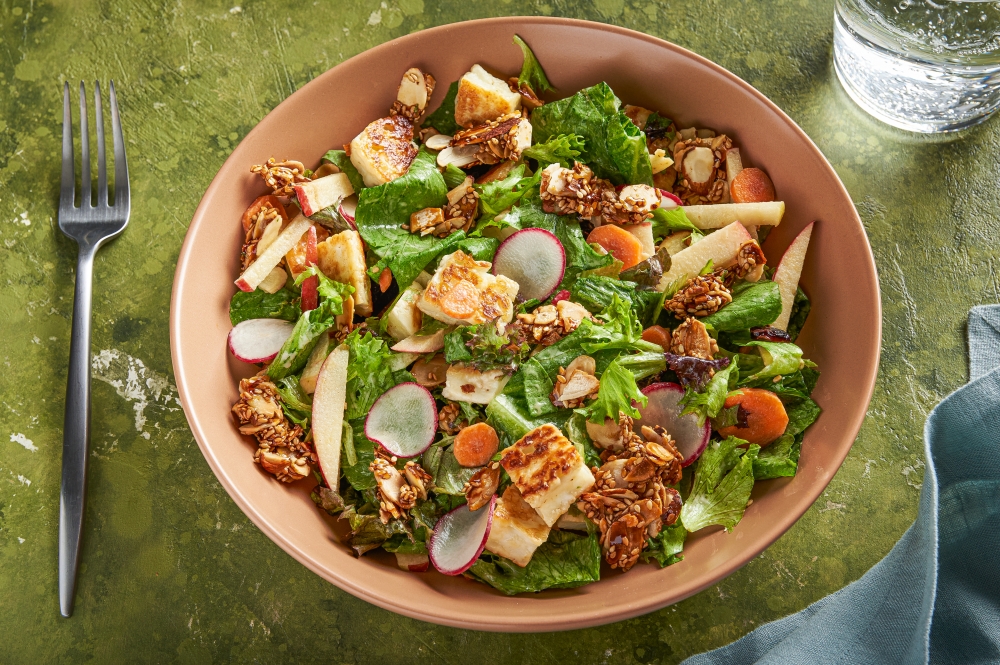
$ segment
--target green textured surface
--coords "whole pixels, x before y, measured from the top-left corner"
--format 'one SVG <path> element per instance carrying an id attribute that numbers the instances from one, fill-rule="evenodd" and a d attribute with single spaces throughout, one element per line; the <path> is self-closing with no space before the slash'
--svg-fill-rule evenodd
<path id="1" fill-rule="evenodd" d="M 3 373 L 0 386 L 0 638 L 3 662 L 322 662 L 675 663 L 684 656 L 727 643 L 756 626 L 801 608 L 862 575 L 889 550 L 915 516 L 922 473 L 921 434 L 924 417 L 934 403 L 965 380 L 964 320 L 970 305 L 997 301 L 1000 120 L 996 119 L 957 138 L 930 140 L 895 132 L 863 115 L 842 92 L 831 69 L 832 2 L 649 2 L 582 0 L 491 4 L 497 14 L 554 14 L 605 21 L 664 37 L 718 62 L 755 85 L 793 117 L 831 160 L 861 211 L 880 270 L 884 316 L 884 345 L 880 377 L 862 434 L 828 490 L 787 535 L 729 579 L 675 606 L 620 624 L 569 633 L 521 636 L 485 634 L 432 626 L 377 609 L 320 580 L 264 537 L 226 495 L 202 457 L 175 400 L 168 342 L 168 307 L 174 265 L 187 226 L 202 193 L 234 145 L 282 98 L 341 60 L 411 30 L 489 15 L 469 1 L 250 2 L 241 7 L 203 0 L 48 3 L 35 0 L 0 0 L 0 264 L 5 285 L 0 292 Z M 90 484 L 76 614 L 70 621 L 57 617 L 56 560 L 62 414 L 76 248 L 56 228 L 62 82 L 99 77 L 119 84 L 132 171 L 134 214 L 127 234 L 100 252 L 95 270 L 94 351 L 106 360 L 95 373 Z"/>

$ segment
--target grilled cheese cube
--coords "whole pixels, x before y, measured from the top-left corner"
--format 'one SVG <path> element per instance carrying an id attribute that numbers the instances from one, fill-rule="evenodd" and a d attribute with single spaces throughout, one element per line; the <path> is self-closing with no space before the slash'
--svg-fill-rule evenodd
<path id="1" fill-rule="evenodd" d="M 442 395 L 445 399 L 480 404 L 489 404 L 493 399 L 505 386 L 509 378 L 502 370 L 490 370 L 482 372 L 460 364 L 449 365 L 446 375 L 446 382 Z"/>
<path id="2" fill-rule="evenodd" d="M 584 492 L 593 486 L 595 479 L 582 457 L 570 441 L 554 425 L 546 424 L 532 430 L 513 445 L 501 452 L 500 462 L 528 504 L 532 506 L 546 524 L 552 526 Z"/>
<path id="3" fill-rule="evenodd" d="M 416 302 L 423 290 L 418 283 L 414 282 L 402 293 L 388 314 L 387 323 L 387 333 L 398 341 L 415 334 L 420 328 L 422 324 L 422 313 L 416 306 Z"/>
<path id="4" fill-rule="evenodd" d="M 508 559 L 517 565 L 523 567 L 529 563 L 535 550 L 548 539 L 550 529 L 531 506 L 525 502 L 517 488 L 511 485 L 497 501 L 493 514 L 491 530 L 485 548 L 492 553 Z"/>
<path id="5" fill-rule="evenodd" d="M 353 296 L 356 312 L 364 317 L 372 314 L 372 298 L 363 245 L 359 233 L 353 230 L 345 230 L 317 245 L 318 263 L 320 270 L 330 279 L 353 286 L 355 290 Z"/>
<path id="6" fill-rule="evenodd" d="M 455 122 L 466 128 L 492 120 L 509 113 L 519 111 L 521 107 L 521 95 L 517 92 L 513 92 L 505 81 L 491 75 L 476 63 L 460 80 L 455 101 Z"/>
<path id="7" fill-rule="evenodd" d="M 462 325 L 479 324 L 499 318 L 505 322 L 510 322 L 513 315 L 513 303 L 519 288 L 517 283 L 505 276 L 495 276 L 489 273 L 490 263 L 477 260 L 459 250 L 442 258 L 438 268 L 418 300 L 417 305 L 421 311 L 435 319 L 451 325 Z"/>
<path id="8" fill-rule="evenodd" d="M 405 174 L 417 154 L 417 149 L 413 144 L 413 123 L 403 116 L 391 116 L 373 121 L 356 137 L 351 141 L 350 159 L 363 178 L 365 185 L 369 187 L 377 186 L 393 180 Z"/>

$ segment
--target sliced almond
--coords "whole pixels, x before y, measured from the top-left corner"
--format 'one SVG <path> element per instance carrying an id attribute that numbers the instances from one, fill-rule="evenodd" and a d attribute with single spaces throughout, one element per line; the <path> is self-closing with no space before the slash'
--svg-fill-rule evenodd
<path id="1" fill-rule="evenodd" d="M 424 146 L 431 150 L 440 151 L 448 147 L 453 137 L 445 134 L 433 134 L 435 135 L 429 136 L 425 139 Z"/>
<path id="2" fill-rule="evenodd" d="M 478 161 L 476 156 L 479 150 L 479 145 L 468 145 L 466 146 L 450 146 L 445 148 L 438 153 L 437 162 L 439 166 L 444 167 L 450 164 L 460 168 L 466 166 L 472 165 Z"/>

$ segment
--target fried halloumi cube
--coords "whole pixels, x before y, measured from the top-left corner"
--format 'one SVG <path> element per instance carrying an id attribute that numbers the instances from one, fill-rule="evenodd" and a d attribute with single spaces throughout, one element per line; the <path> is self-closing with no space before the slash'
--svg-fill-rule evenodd
<path id="1" fill-rule="evenodd" d="M 481 324 L 498 318 L 505 322 L 510 322 L 513 315 L 513 303 L 519 288 L 518 284 L 505 276 L 496 276 L 489 273 L 491 263 L 477 260 L 459 250 L 443 257 L 436 271 L 416 304 L 424 313 L 439 321 L 453 325 Z"/>
<path id="2" fill-rule="evenodd" d="M 455 104 L 455 121 L 460 125 L 467 128 L 499 117 L 520 110 L 521 106 L 521 97 L 519 93 L 512 91 L 506 82 L 490 74 L 477 63 L 460 79 Z"/>
<path id="3" fill-rule="evenodd" d="M 532 506 L 546 524 L 552 526 L 586 490 L 592 487 L 595 481 L 594 476 L 573 444 L 553 424 L 545 424 L 530 431 L 516 443 L 501 452 L 500 462 L 527 503 Z"/>
<path id="4" fill-rule="evenodd" d="M 357 231 L 346 230 L 330 237 L 317 245 L 318 263 L 320 270 L 331 279 L 354 287 L 355 291 L 353 295 L 356 312 L 364 317 L 372 314 L 372 297 L 362 241 Z"/>
<path id="5" fill-rule="evenodd" d="M 493 399 L 505 386 L 509 378 L 503 371 L 498 369 L 481 372 L 473 368 L 458 364 L 449 365 L 446 375 L 446 382 L 442 395 L 445 399 L 480 404 L 489 404 Z"/>
<path id="6" fill-rule="evenodd" d="M 508 559 L 517 565 L 523 567 L 529 563 L 535 550 L 548 539 L 550 528 L 523 498 L 515 486 L 510 486 L 497 501 L 494 510 L 491 530 L 485 548 L 492 553 Z"/>
<path id="7" fill-rule="evenodd" d="M 366 126 L 364 130 L 350 142 L 350 159 L 363 178 L 365 185 L 369 187 L 377 186 L 393 180 L 405 174 L 417 154 L 417 148 L 412 144 L 414 128 L 410 119 L 397 115 L 376 120 Z"/>

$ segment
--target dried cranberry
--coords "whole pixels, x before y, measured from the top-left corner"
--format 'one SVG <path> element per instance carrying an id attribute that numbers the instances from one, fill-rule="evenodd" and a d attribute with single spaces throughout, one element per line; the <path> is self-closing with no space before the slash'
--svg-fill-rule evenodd
<path id="1" fill-rule="evenodd" d="M 750 328 L 751 337 L 755 340 L 773 342 L 792 342 L 791 337 L 786 331 L 770 326 Z"/>
<path id="2" fill-rule="evenodd" d="M 725 357 L 713 360 L 709 360 L 687 356 L 682 356 L 667 352 L 665 356 L 667 364 L 677 375 L 682 385 L 686 387 L 690 387 L 696 391 L 701 391 L 712 377 L 715 371 L 724 369 L 730 365 L 730 359 Z"/>

